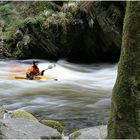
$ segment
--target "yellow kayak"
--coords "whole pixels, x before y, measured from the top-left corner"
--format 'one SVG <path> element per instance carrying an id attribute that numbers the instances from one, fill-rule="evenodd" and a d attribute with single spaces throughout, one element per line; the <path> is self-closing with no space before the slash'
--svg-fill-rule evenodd
<path id="1" fill-rule="evenodd" d="M 0 78 L 13 79 L 23 79 L 30 80 L 25 76 L 27 75 L 17 75 L 13 76 L 0 76 Z M 40 76 L 35 76 L 34 75 L 33 80 L 55 80 L 55 79 L 47 76 L 43 76 L 39 75 Z"/>

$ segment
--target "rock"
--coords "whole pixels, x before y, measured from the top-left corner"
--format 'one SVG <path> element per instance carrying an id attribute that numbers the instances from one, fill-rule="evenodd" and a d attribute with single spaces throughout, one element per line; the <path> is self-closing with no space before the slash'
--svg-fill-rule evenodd
<path id="1" fill-rule="evenodd" d="M 52 120 L 42 120 L 41 123 L 45 125 L 53 128 L 56 129 L 61 133 L 64 131 L 64 128 L 60 122 Z"/>
<path id="2" fill-rule="evenodd" d="M 3 105 L 1 106 L 0 107 L 0 119 L 4 119 L 8 117 L 9 117 L 8 109 L 7 111 Z"/>
<path id="3" fill-rule="evenodd" d="M 9 37 L 6 32 L 8 30 L 5 30 L 5 35 L 3 55 L 7 57 L 13 57 L 17 59 L 26 59 L 33 58 L 46 59 L 57 60 L 62 58 L 72 62 L 117 62 L 119 59 L 122 34 L 123 21 L 125 10 L 125 4 L 123 7 L 122 2 L 107 2 L 85 1 L 83 2 L 76 2 L 64 3 L 62 8 L 58 11 L 54 11 L 46 8 L 38 15 L 38 11 L 32 18 L 27 18 L 23 20 L 21 24 L 17 28 L 13 29 L 14 37 L 13 34 Z M 33 6 L 26 8 L 30 11 Z M 41 3 L 41 7 L 43 8 Z"/>
<path id="4" fill-rule="evenodd" d="M 4 118 L 5 110 L 3 106 L 0 106 L 0 119 L 3 119 Z"/>
<path id="5" fill-rule="evenodd" d="M 32 122 L 25 119 L 14 118 L 11 118 L 7 119 L 1 119 L 0 122 L 0 138 L 5 139 L 54 139 L 52 138 L 57 139 L 61 139 L 61 135 L 57 130 L 44 125 L 38 122 Z"/>
<path id="6" fill-rule="evenodd" d="M 74 61 L 77 60 L 82 61 L 86 60 L 89 62 L 96 62 L 94 61 L 101 62 L 106 61 L 110 62 L 114 62 L 119 60 L 120 51 L 121 43 L 122 31 L 124 15 L 125 10 L 125 6 L 122 6 L 121 2 L 101 2 L 89 1 L 91 2 L 84 1 L 86 2 L 82 2 L 78 5 L 80 6 L 80 11 L 76 14 L 79 15 L 75 18 L 78 20 L 78 19 L 83 21 L 83 25 L 82 23 L 83 29 L 81 29 L 79 33 L 81 38 L 80 40 L 77 36 L 77 43 L 73 48 L 68 59 L 70 59 L 70 61 Z"/>
<path id="7" fill-rule="evenodd" d="M 91 127 L 82 129 L 74 132 L 75 133 L 70 134 L 70 139 L 105 139 L 107 135 L 107 126 L 105 125 L 100 125 L 102 126 Z"/>
<path id="8" fill-rule="evenodd" d="M 18 29 L 14 35 L 14 38 L 17 40 L 21 40 L 23 37 L 23 33 L 19 30 Z"/>
<path id="9" fill-rule="evenodd" d="M 19 110 L 11 112 L 11 118 L 21 118 L 26 119 L 32 121 L 37 121 L 38 123 L 38 120 L 31 114 L 23 110 Z"/>

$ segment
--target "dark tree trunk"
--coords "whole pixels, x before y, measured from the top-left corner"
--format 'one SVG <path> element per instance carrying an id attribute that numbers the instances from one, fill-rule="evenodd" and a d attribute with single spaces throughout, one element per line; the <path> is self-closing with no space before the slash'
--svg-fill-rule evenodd
<path id="1" fill-rule="evenodd" d="M 121 53 L 120 62 L 119 60 L 118 75 L 117 80 L 113 90 L 112 101 L 111 114 L 110 119 L 108 125 L 108 134 L 107 138 L 115 139 L 119 138 L 121 139 L 125 138 L 130 139 L 140 139 L 140 2 L 136 1 L 128 1 L 127 4 L 126 13 L 124 21 L 123 34 Z"/>

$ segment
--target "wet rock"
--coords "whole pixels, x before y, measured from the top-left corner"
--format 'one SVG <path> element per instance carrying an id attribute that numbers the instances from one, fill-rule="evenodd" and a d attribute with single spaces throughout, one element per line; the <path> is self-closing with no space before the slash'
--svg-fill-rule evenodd
<path id="1" fill-rule="evenodd" d="M 11 118 L 11 119 L 9 118 L 7 119 L 1 119 L 0 122 L 0 138 L 7 139 L 54 139 L 52 138 L 57 139 L 61 139 L 61 134 L 55 129 L 49 127 L 37 122 L 32 122 L 24 119 L 20 119 L 16 118 L 16 119 Z"/>
<path id="2" fill-rule="evenodd" d="M 105 125 L 101 125 L 103 126 L 89 127 L 90 128 L 81 129 L 77 131 L 73 132 L 75 133 L 70 134 L 70 139 L 105 139 L 107 135 L 107 126 Z"/>

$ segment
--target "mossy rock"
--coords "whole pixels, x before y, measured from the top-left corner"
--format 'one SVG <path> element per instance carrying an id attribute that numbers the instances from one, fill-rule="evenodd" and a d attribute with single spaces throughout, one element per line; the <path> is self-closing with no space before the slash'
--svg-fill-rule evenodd
<path id="1" fill-rule="evenodd" d="M 32 121 L 38 121 L 33 115 L 23 110 L 18 110 L 11 113 L 11 118 L 22 118 Z"/>
<path id="2" fill-rule="evenodd" d="M 61 133 L 63 132 L 64 128 L 60 122 L 52 120 L 42 120 L 41 123 L 45 125 L 53 128 L 56 129 Z"/>
<path id="3" fill-rule="evenodd" d="M 70 139 L 74 139 L 78 138 L 81 134 L 81 132 L 77 130 L 78 131 L 73 132 L 70 137 Z"/>

